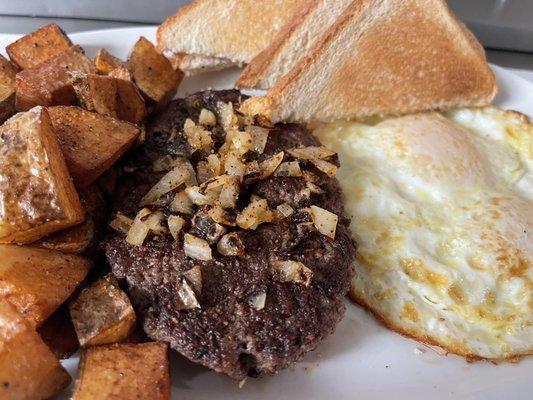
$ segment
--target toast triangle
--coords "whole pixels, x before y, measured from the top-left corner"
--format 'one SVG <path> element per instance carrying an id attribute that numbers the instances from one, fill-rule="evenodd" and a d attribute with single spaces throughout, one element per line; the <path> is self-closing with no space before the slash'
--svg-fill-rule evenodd
<path id="1" fill-rule="evenodd" d="M 487 64 L 483 50 L 473 36 L 448 9 L 444 0 L 355 0 L 343 13 L 336 23 L 329 28 L 313 47 L 308 54 L 263 97 L 248 99 L 241 108 L 244 113 L 265 115 L 274 122 L 283 121 L 307 122 L 312 121 L 330 121 L 338 119 L 360 119 L 371 116 L 398 115 L 430 110 L 472 106 L 481 106 L 489 104 L 497 92 L 495 77 Z"/>
<path id="2" fill-rule="evenodd" d="M 249 63 L 253 57 L 267 46 L 282 26 L 286 24 L 294 13 L 302 4 L 302 0 L 263 0 L 259 2 L 255 0 L 196 0 L 169 17 L 157 30 L 157 42 L 159 51 L 167 53 L 182 53 L 228 60 L 235 64 Z"/>
<path id="3" fill-rule="evenodd" d="M 269 89 L 295 66 L 309 51 L 318 38 L 335 22 L 344 10 L 353 0 L 311 0 L 299 9 L 290 22 L 283 27 L 269 46 L 260 53 L 254 57 L 238 78 L 236 85 L 244 88 Z"/>

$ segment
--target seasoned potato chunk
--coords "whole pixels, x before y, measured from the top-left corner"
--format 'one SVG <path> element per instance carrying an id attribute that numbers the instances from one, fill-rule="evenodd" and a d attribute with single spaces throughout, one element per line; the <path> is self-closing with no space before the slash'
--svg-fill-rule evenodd
<path id="1" fill-rule="evenodd" d="M 71 175 L 77 187 L 87 187 L 118 160 L 132 145 L 140 133 L 140 128 L 132 124 L 114 119 L 110 117 L 90 112 L 77 107 L 68 107 L 58 106 L 48 108 L 54 129 L 58 139 Z"/>
<path id="2" fill-rule="evenodd" d="M 16 77 L 16 109 L 19 111 L 24 111 L 38 105 L 46 106 L 59 105 L 70 105 L 76 103 L 76 97 L 70 81 L 69 71 L 79 71 L 87 73 L 93 73 L 95 69 L 92 63 L 85 55 L 82 48 L 78 46 L 72 46 L 62 52 L 58 53 L 32 68 L 28 68 L 18 73 Z"/>
<path id="3" fill-rule="evenodd" d="M 79 341 L 81 345 L 97 345 L 114 343 L 122 341 L 130 335 L 135 327 L 136 317 L 128 297 L 119 287 L 115 278 L 111 274 L 101 279 L 82 290 L 69 304 L 72 319 Z"/>
<path id="4" fill-rule="evenodd" d="M 66 253 L 85 254 L 92 251 L 97 246 L 106 222 L 106 203 L 99 188 L 95 185 L 90 186 L 79 190 L 79 196 L 86 215 L 85 221 L 81 224 L 55 233 L 47 236 L 32 244 L 33 246 L 46 248 L 59 251 Z"/>
<path id="5" fill-rule="evenodd" d="M 137 399 L 168 400 L 170 396 L 170 383 L 168 365 L 167 345 L 159 343 L 144 343 L 140 344 L 119 344 L 104 346 L 91 347 L 85 350 L 79 365 L 78 376 L 72 400 L 119 399 Z"/>
<path id="6" fill-rule="evenodd" d="M 91 266 L 91 262 L 82 257 L 64 254 L 50 250 L 12 245 L 0 245 L 0 302 L 9 301 L 29 322 L 33 326 L 39 325 L 47 318 L 63 303 L 86 276 Z"/>
<path id="7" fill-rule="evenodd" d="M 34 67 L 53 56 L 69 48 L 73 44 L 59 26 L 52 23 L 44 26 L 12 43 L 6 47 L 6 51 L 12 61 L 22 69 Z"/>
<path id="8" fill-rule="evenodd" d="M 4 400 L 21 400 L 48 399 L 66 387 L 70 382 L 70 377 L 60 364 L 58 360 L 43 342 L 34 330 L 18 313 L 8 302 L 0 301 L 0 398 Z"/>
<path id="9" fill-rule="evenodd" d="M 108 74 L 115 69 L 121 67 L 125 67 L 126 63 L 118 58 L 114 56 L 104 49 L 99 49 L 94 58 L 94 62 L 96 69 L 99 74 L 107 75 Z"/>
<path id="10" fill-rule="evenodd" d="M 73 86 L 79 102 L 85 109 L 133 123 L 138 125 L 144 118 L 146 113 L 144 100 L 133 82 L 126 80 L 113 77 L 93 74 L 77 73 L 73 75 Z"/>
<path id="11" fill-rule="evenodd" d="M 61 359 L 67 359 L 79 349 L 79 343 L 72 322 L 68 307 L 64 302 L 37 330 L 42 339 L 57 357 Z"/>
<path id="12" fill-rule="evenodd" d="M 170 100 L 176 92 L 177 87 L 183 76 L 183 72 L 174 70 L 169 60 L 157 51 L 153 44 L 145 38 L 141 37 L 134 46 L 128 59 L 128 69 L 131 71 L 134 81 L 146 98 L 157 104 L 163 104 Z"/>
<path id="13" fill-rule="evenodd" d="M 0 124 L 8 118 L 14 113 L 15 101 L 15 84 L 16 70 L 15 66 L 1 55 L 0 56 Z"/>
<path id="14" fill-rule="evenodd" d="M 27 112 L 16 114 L 0 127 L 0 205 L 0 243 L 30 243 L 52 233 L 80 223 L 84 220 L 84 212 L 68 171 L 47 111 L 41 107 L 37 107 Z"/>

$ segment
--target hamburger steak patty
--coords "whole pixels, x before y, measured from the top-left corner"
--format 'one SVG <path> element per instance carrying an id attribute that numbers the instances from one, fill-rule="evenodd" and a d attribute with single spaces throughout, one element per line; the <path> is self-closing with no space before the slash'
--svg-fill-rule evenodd
<path id="1" fill-rule="evenodd" d="M 114 274 L 123 281 L 141 320 L 146 334 L 152 339 L 169 343 L 171 347 L 191 360 L 240 380 L 247 376 L 276 372 L 299 360 L 332 332 L 344 313 L 343 300 L 352 277 L 355 246 L 348 229 L 349 221 L 345 218 L 341 191 L 337 180 L 302 161 L 302 169 L 312 171 L 318 189 L 310 192 L 305 177 L 270 176 L 265 179 L 243 179 L 236 209 L 241 210 L 256 196 L 267 200 L 270 210 L 286 202 L 295 212 L 286 218 L 260 224 L 256 229 L 242 229 L 238 226 L 226 226 L 227 232 L 236 232 L 245 250 L 241 256 L 223 256 L 217 250 L 216 242 L 212 247 L 212 259 L 204 260 L 187 257 L 183 249 L 183 234 L 176 240 L 168 233 L 149 235 L 141 246 L 132 246 L 126 241 L 124 233 L 110 232 L 103 245 Z M 200 111 L 205 108 L 217 115 L 217 127 L 211 128 L 215 151 L 224 143 L 225 133 L 220 124 L 220 102 L 231 102 L 237 111 L 242 95 L 237 91 L 206 91 L 172 102 L 148 123 L 145 143 L 126 160 L 125 172 L 120 179 L 115 193 L 114 214 L 119 212 L 133 219 L 140 208 L 141 199 L 165 173 L 154 172 L 153 163 L 163 156 L 187 157 L 195 168 L 210 152 L 194 151 L 181 132 L 187 117 L 198 123 Z M 297 147 L 319 146 L 318 142 L 304 127 L 294 124 L 278 125 L 271 128 L 264 153 L 246 156 L 260 162 L 281 151 L 285 151 L 284 161 L 292 161 L 286 150 Z M 312 274 L 308 287 L 303 281 L 278 279 L 272 271 L 279 260 L 300 261 Z M 312 204 L 338 215 L 335 239 L 322 235 L 313 224 L 308 209 Z M 194 307 L 184 307 L 177 293 L 183 286 L 184 272 L 200 266 L 202 285 L 193 286 L 197 303 Z M 205 240 L 213 239 L 212 220 L 206 224 L 202 207 L 197 207 L 195 218 L 181 214 L 187 222 L 183 230 Z M 163 211 L 164 215 L 178 214 L 164 200 L 148 208 Z"/>

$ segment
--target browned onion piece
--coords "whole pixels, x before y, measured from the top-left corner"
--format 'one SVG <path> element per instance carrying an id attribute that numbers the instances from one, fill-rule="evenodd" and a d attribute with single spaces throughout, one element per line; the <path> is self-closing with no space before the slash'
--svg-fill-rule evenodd
<path id="1" fill-rule="evenodd" d="M 314 224 L 317 230 L 322 234 L 332 239 L 335 239 L 336 228 L 338 220 L 338 216 L 331 212 L 322 208 L 312 205 L 310 208 L 310 214 L 312 218 Z"/>
<path id="2" fill-rule="evenodd" d="M 308 268 L 301 262 L 288 260 L 289 261 L 278 261 L 273 263 L 274 271 L 274 275 L 277 281 L 284 283 L 287 282 L 292 282 L 302 284 L 305 286 L 309 286 L 313 275 L 312 271 Z"/>
<path id="3" fill-rule="evenodd" d="M 261 179 L 264 179 L 268 177 L 274 173 L 274 172 L 282 162 L 284 156 L 284 152 L 282 151 L 266 159 L 260 163 L 260 167 L 262 172 Z"/>
<path id="4" fill-rule="evenodd" d="M 208 242 L 193 235 L 185 233 L 184 237 L 184 241 L 183 248 L 186 255 L 187 256 L 194 259 L 207 261 L 212 259 L 211 247 L 210 249 Z"/>
<path id="5" fill-rule="evenodd" d="M 294 213 L 294 210 L 289 204 L 285 203 L 284 203 L 277 206 L 276 209 L 283 218 L 286 218 L 290 216 Z"/>
<path id="6" fill-rule="evenodd" d="M 240 156 L 231 150 L 224 158 L 224 169 L 226 174 L 243 178 L 246 169 L 244 164 Z"/>
<path id="7" fill-rule="evenodd" d="M 195 149 L 200 150 L 208 148 L 212 146 L 213 142 L 210 131 L 206 130 L 200 126 L 196 125 L 191 119 L 187 118 L 184 124 L 183 131 L 185 137 L 190 146 Z"/>
<path id="8" fill-rule="evenodd" d="M 167 222 L 169 229 L 170 232 L 173 238 L 176 240 L 178 239 L 179 235 L 185 224 L 185 220 L 182 217 L 174 215 L 172 215 L 168 217 Z"/>
<path id="9" fill-rule="evenodd" d="M 269 130 L 265 128 L 257 126 L 248 126 L 244 129 L 250 134 L 252 141 L 252 145 L 251 150 L 259 154 L 263 154 L 268 138 Z"/>
<path id="10" fill-rule="evenodd" d="M 190 169 L 192 167 L 188 161 L 183 161 L 162 177 L 149 191 L 142 199 L 139 206 L 143 206 L 151 204 L 167 193 L 177 188 L 188 180 L 190 176 Z"/>
<path id="11" fill-rule="evenodd" d="M 183 273 L 183 275 L 190 284 L 192 288 L 196 294 L 201 294 L 203 285 L 201 267 L 197 265 Z"/>
<path id="12" fill-rule="evenodd" d="M 177 290 L 179 301 L 179 309 L 185 309 L 189 310 L 191 309 L 200 308 L 200 305 L 197 299 L 193 290 L 185 280 L 182 280 Z"/>
<path id="13" fill-rule="evenodd" d="M 163 226 L 164 214 L 160 211 L 155 211 L 144 217 L 143 216 L 143 220 L 148 227 L 150 231 L 156 234 L 161 234 L 167 232 L 167 228 Z"/>
<path id="14" fill-rule="evenodd" d="M 211 111 L 207 109 L 203 108 L 200 112 L 199 117 L 199 124 L 206 126 L 215 126 L 217 121 L 216 122 L 216 117 L 214 113 Z"/>
<path id="15" fill-rule="evenodd" d="M 217 245 L 217 251 L 221 254 L 225 256 L 240 256 L 244 255 L 244 247 L 242 241 L 237 233 L 229 233 L 221 237 Z"/>
<path id="16" fill-rule="evenodd" d="M 273 219 L 273 215 L 272 211 L 268 208 L 268 204 L 266 199 L 252 199 L 252 202 L 243 210 L 238 214 L 236 221 L 238 226 L 244 229 L 255 230 L 259 224 L 267 222 L 271 222 Z"/>
<path id="17" fill-rule="evenodd" d="M 336 154 L 335 152 L 323 146 L 308 146 L 310 147 L 295 148 L 287 150 L 290 155 L 296 158 L 304 160 L 311 160 L 324 159 L 332 156 Z"/>
<path id="18" fill-rule="evenodd" d="M 111 221 L 109 222 L 109 226 L 116 231 L 121 232 L 127 234 L 130 228 L 133 223 L 133 219 L 130 218 L 120 213 L 117 213 L 116 217 Z"/>
<path id="19" fill-rule="evenodd" d="M 258 311 L 262 310 L 265 306 L 266 302 L 266 291 L 263 290 L 251 296 L 248 300 L 249 305 L 253 308 Z"/>
<path id="20" fill-rule="evenodd" d="M 233 130 L 238 122 L 237 116 L 234 114 L 233 105 L 231 102 L 227 103 L 219 102 L 217 105 L 219 111 L 220 123 L 226 132 L 229 132 L 232 128 Z"/>
<path id="21" fill-rule="evenodd" d="M 152 212 L 148 209 L 143 207 L 137 214 L 127 234 L 126 238 L 126 242 L 133 246 L 142 246 L 150 230 L 150 229 L 146 223 L 143 219 Z"/>
<path id="22" fill-rule="evenodd" d="M 185 214 L 190 214 L 194 212 L 194 205 L 193 203 L 187 194 L 185 189 L 175 195 L 173 200 L 169 206 L 171 210 L 175 212 L 179 212 Z"/>
<path id="23" fill-rule="evenodd" d="M 323 160 L 315 159 L 317 160 L 311 160 L 311 163 L 318 169 L 326 174 L 330 177 L 334 177 L 337 171 L 338 167 L 335 165 L 327 161 Z"/>
<path id="24" fill-rule="evenodd" d="M 275 171 L 275 176 L 290 177 L 297 177 L 302 176 L 302 172 L 299 165 L 298 161 L 293 161 L 289 162 L 285 162 L 281 163 L 277 169 Z"/>

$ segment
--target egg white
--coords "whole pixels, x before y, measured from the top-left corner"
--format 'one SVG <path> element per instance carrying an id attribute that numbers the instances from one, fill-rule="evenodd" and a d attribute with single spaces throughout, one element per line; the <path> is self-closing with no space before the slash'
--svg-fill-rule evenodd
<path id="1" fill-rule="evenodd" d="M 431 113 L 394 118 L 371 124 L 340 122 L 316 126 L 315 133 L 323 143 L 338 152 L 341 165 L 337 176 L 344 191 L 346 212 L 352 218 L 351 228 L 358 245 L 356 275 L 352 282 L 350 295 L 393 329 L 421 340 L 439 345 L 457 354 L 498 360 L 533 354 L 533 127 L 523 115 L 492 107 L 478 109 L 462 109 L 445 114 Z"/>

